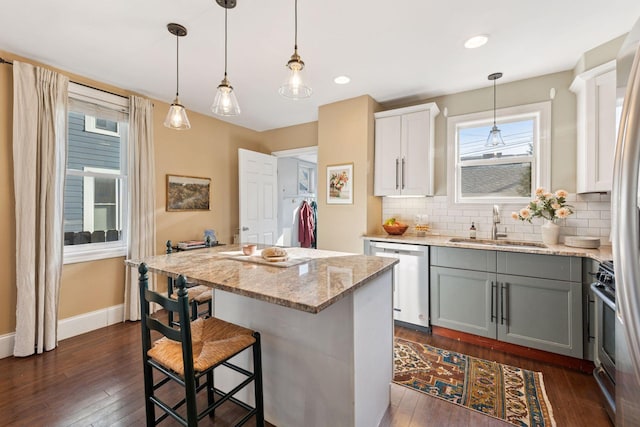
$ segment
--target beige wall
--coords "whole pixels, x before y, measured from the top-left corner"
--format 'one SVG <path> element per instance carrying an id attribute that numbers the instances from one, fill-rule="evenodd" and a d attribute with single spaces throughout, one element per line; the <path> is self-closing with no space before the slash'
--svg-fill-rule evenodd
<path id="1" fill-rule="evenodd" d="M 260 134 L 264 144 L 268 148 L 270 152 L 284 150 L 314 146 L 318 146 L 318 121 L 303 124 L 265 131 Z"/>
<path id="2" fill-rule="evenodd" d="M 318 231 L 318 248 L 325 249 L 361 253 L 363 249 L 362 235 L 376 230 L 381 225 L 381 198 L 373 196 L 373 162 L 374 128 L 373 114 L 378 105 L 368 95 L 355 98 L 321 106 L 318 115 L 318 168 L 319 172 L 318 205 L 319 226 Z M 345 163 L 353 163 L 353 205 L 326 205 L 326 166 Z"/>
<path id="3" fill-rule="evenodd" d="M 568 90 L 573 78 L 572 70 L 509 83 L 498 84 L 496 90 L 497 108 L 528 104 L 549 100 L 551 87 L 556 89 L 556 95 L 552 102 L 552 128 L 551 179 L 552 188 L 563 188 L 573 193 L 576 188 L 576 128 L 576 96 Z M 435 195 L 447 195 L 447 117 L 444 113 L 446 108 L 448 117 L 493 109 L 493 86 L 487 80 L 487 87 L 480 89 L 413 102 L 411 105 L 427 102 L 435 102 L 442 112 L 436 117 L 435 130 Z M 386 104 L 384 110 L 406 105 Z"/>
<path id="4" fill-rule="evenodd" d="M 619 51 L 627 35 L 627 33 L 612 40 L 594 48 L 584 53 L 574 68 L 574 75 L 578 75 L 583 72 L 610 61 L 616 58 Z"/>

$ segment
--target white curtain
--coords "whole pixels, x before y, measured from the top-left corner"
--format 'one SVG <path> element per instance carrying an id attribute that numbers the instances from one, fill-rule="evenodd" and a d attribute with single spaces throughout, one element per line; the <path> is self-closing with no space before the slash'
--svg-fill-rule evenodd
<path id="1" fill-rule="evenodd" d="M 17 297 L 14 356 L 26 356 L 54 349 L 57 345 L 57 316 L 63 256 L 63 196 L 66 165 L 67 113 L 67 98 L 68 78 L 50 70 L 14 61 L 13 70 L 14 97 L 13 102 L 13 157 L 16 228 L 16 275 Z"/>
<path id="2" fill-rule="evenodd" d="M 149 100 L 132 95 L 130 104 L 129 164 L 128 169 L 129 189 L 130 225 L 128 252 L 128 258 L 137 259 L 154 254 L 155 246 L 155 172 L 153 126 L 153 105 Z M 125 320 L 137 320 L 141 318 L 137 270 L 133 268 L 126 268 L 125 289 L 125 308 L 124 312 Z M 154 281 L 150 279 L 148 287 L 155 289 Z"/>

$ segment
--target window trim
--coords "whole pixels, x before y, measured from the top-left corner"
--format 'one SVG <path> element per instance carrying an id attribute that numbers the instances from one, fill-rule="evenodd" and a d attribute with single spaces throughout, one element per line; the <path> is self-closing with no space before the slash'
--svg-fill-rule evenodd
<path id="1" fill-rule="evenodd" d="M 68 264 L 120 257 L 126 257 L 128 252 L 129 215 L 128 198 L 128 174 L 121 171 L 128 171 L 128 153 L 129 149 L 128 132 L 128 125 L 123 129 L 118 122 L 118 130 L 121 144 L 120 155 L 120 163 L 121 167 L 119 175 L 112 173 L 91 172 L 89 176 L 121 177 L 121 210 L 122 214 L 121 219 L 122 223 L 120 240 L 109 242 L 90 243 L 79 245 L 69 245 L 63 246 L 63 264 Z M 129 102 L 128 98 L 70 82 L 68 92 L 68 96 L 90 104 L 95 104 L 98 110 L 112 110 L 128 116 L 129 110 Z M 64 175 L 74 175 L 87 176 L 86 171 L 77 171 L 66 169 Z M 85 116 L 92 116 L 91 112 L 81 111 Z M 69 111 L 76 111 L 70 107 Z"/>
<path id="2" fill-rule="evenodd" d="M 551 101 L 542 102 L 502 108 L 496 110 L 496 125 L 521 118 L 534 117 L 538 137 L 534 142 L 534 153 L 532 163 L 532 188 L 541 187 L 549 188 L 551 165 Z M 493 125 L 493 110 L 479 112 L 448 117 L 447 122 L 447 189 L 449 203 L 457 206 L 498 203 L 514 203 L 518 204 L 530 201 L 530 197 L 468 197 L 462 198 L 459 192 L 460 170 L 460 165 L 458 153 L 458 128 L 476 125 Z M 497 159 L 495 164 L 514 163 L 516 158 Z M 471 161 L 465 161 L 466 166 L 472 165 Z M 481 162 L 486 165 L 486 160 Z M 517 159 L 525 159 L 524 156 Z"/>

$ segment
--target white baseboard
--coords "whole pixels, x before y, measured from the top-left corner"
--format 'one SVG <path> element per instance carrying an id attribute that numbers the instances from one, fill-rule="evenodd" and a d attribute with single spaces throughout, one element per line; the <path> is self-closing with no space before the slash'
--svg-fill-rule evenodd
<path id="1" fill-rule="evenodd" d="M 59 341 L 88 332 L 108 326 L 123 321 L 123 304 L 118 305 L 63 319 L 58 320 L 58 339 Z M 10 357 L 13 353 L 15 332 L 0 336 L 0 358 Z"/>

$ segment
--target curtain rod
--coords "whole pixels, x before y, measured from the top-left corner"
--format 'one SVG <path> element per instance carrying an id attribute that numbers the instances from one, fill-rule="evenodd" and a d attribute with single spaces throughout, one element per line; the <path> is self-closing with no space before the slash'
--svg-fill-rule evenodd
<path id="1" fill-rule="evenodd" d="M 86 87 L 96 90 L 97 90 L 110 94 L 124 98 L 128 98 L 128 96 L 126 96 L 106 90 L 94 87 L 87 84 L 82 83 L 69 80 L 73 83 Z M 4 59 L 4 58 L 0 57 L 0 63 L 4 64 L 13 65 L 13 62 Z"/>

